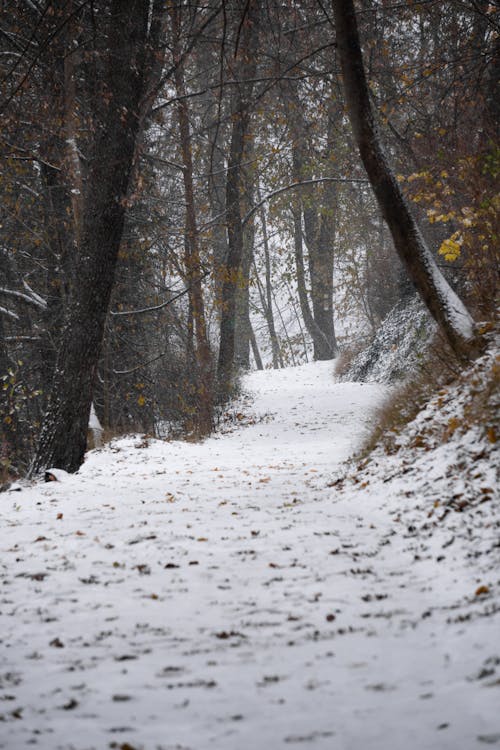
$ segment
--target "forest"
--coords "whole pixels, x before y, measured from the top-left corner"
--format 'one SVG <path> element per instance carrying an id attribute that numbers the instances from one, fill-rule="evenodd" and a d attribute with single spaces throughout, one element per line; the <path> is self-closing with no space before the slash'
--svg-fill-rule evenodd
<path id="1" fill-rule="evenodd" d="M 402 750 L 466 750 L 500 746 L 500 515 L 498 471 L 500 465 L 499 250 L 499 3 L 486 0 L 0 0 L 0 750 Z"/>
<path id="2" fill-rule="evenodd" d="M 365 0 L 357 4 L 316 0 L 229 0 L 200 3 L 152 1 L 4 0 L 1 7 L 0 342 L 1 401 L 0 458 L 4 479 L 55 466 L 75 472 L 84 458 L 91 407 L 107 438 L 137 430 L 159 437 L 210 435 L 245 369 L 277 368 L 344 355 L 348 359 L 367 346 L 393 307 L 419 294 L 439 327 L 449 355 L 459 362 L 481 352 L 481 334 L 494 324 L 498 278 L 498 7 L 484 0 L 414 1 Z"/>

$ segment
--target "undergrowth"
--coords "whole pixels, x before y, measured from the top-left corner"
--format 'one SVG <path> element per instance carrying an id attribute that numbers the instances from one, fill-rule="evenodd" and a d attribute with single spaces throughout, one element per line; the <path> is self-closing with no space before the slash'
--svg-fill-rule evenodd
<path id="1" fill-rule="evenodd" d="M 498 414 L 500 383 L 500 356 L 494 354 L 494 346 L 490 347 L 489 352 L 464 369 L 440 336 L 436 335 L 422 358 L 416 371 L 402 383 L 395 387 L 382 406 L 375 412 L 373 429 L 361 449 L 359 458 L 364 459 L 379 445 L 387 454 L 396 453 L 400 446 L 400 436 L 410 423 L 414 421 L 429 403 L 431 408 L 428 416 L 423 417 L 411 438 L 413 447 L 426 449 L 449 440 L 456 431 L 463 433 L 474 427 L 478 428 L 482 437 L 491 443 L 495 443 L 500 437 Z M 492 334 L 491 343 L 495 340 Z"/>

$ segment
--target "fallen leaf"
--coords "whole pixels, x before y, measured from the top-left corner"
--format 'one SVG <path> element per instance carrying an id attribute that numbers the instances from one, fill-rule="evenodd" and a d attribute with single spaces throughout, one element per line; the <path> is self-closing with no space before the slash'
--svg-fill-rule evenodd
<path id="1" fill-rule="evenodd" d="M 479 596 L 488 594 L 490 590 L 488 586 L 486 585 L 480 585 L 475 592 L 475 596 Z"/>
<path id="2" fill-rule="evenodd" d="M 73 698 L 71 698 L 66 704 L 61 707 L 65 710 L 71 710 L 75 708 L 79 705 L 77 701 Z"/>

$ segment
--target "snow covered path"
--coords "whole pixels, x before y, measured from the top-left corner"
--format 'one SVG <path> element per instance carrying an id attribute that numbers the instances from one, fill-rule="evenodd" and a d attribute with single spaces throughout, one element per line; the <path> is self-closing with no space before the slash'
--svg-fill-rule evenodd
<path id="1" fill-rule="evenodd" d="M 402 490 L 342 492 L 332 482 L 341 464 L 359 445 L 367 420 L 385 391 L 377 385 L 333 383 L 330 362 L 292 369 L 251 374 L 246 387 L 256 395 L 250 408 L 256 422 L 239 415 L 234 430 L 214 436 L 202 444 L 126 439 L 90 456 L 78 475 L 0 496 L 0 748 L 164 750 L 273 750 L 298 747 L 316 750 L 456 750 L 500 744 L 500 618 L 476 594 L 481 566 L 467 563 L 476 541 L 443 527 L 432 538 L 416 541 L 412 525 L 400 519 Z M 498 569 L 487 590 L 499 585 Z"/>

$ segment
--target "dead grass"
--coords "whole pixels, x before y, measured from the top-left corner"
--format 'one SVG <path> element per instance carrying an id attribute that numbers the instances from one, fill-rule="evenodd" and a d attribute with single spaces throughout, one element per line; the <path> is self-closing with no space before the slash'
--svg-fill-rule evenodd
<path id="1" fill-rule="evenodd" d="M 348 347 L 342 349 L 335 361 L 335 368 L 334 373 L 336 377 L 342 378 L 349 370 L 356 357 L 368 346 L 365 340 L 362 344 L 361 340 L 358 344 L 353 344 Z"/>
<path id="2" fill-rule="evenodd" d="M 360 453 L 360 458 L 366 458 L 376 446 L 382 446 L 388 454 L 398 451 L 398 437 L 405 427 L 413 420 L 429 401 L 436 398 L 436 409 L 445 408 L 447 398 L 452 398 L 448 393 L 451 386 L 461 384 L 464 395 L 463 414 L 460 420 L 450 419 L 445 428 L 431 423 L 428 429 L 415 437 L 415 447 L 425 447 L 433 429 L 432 441 L 446 442 L 458 428 L 463 432 L 475 425 L 479 426 L 489 441 L 494 443 L 499 438 L 498 417 L 500 374 L 500 359 L 490 357 L 486 366 L 483 360 L 465 369 L 437 334 L 419 365 L 418 369 L 412 377 L 396 388 L 375 414 L 374 426 Z"/>

